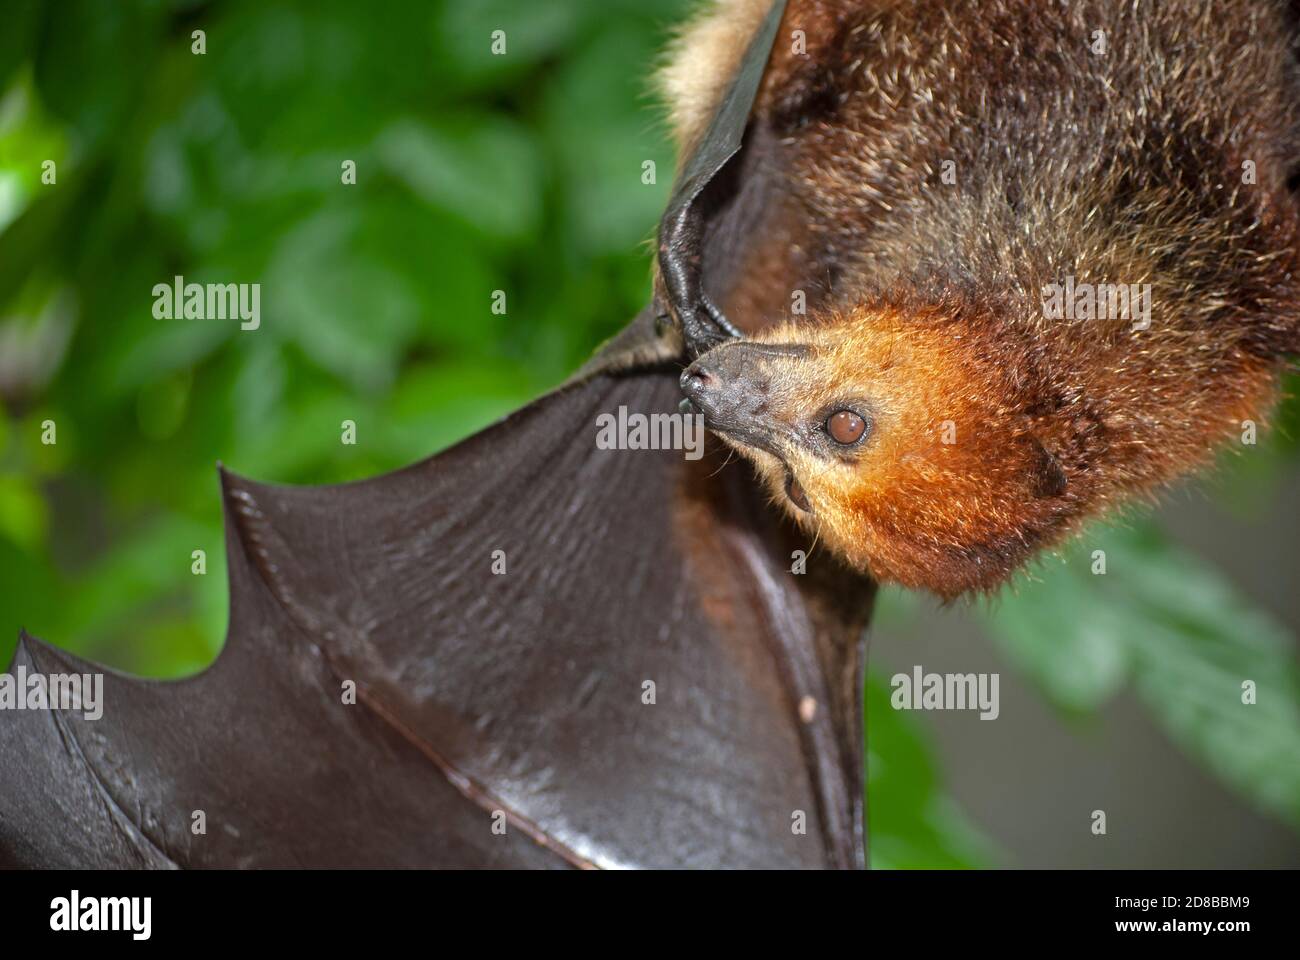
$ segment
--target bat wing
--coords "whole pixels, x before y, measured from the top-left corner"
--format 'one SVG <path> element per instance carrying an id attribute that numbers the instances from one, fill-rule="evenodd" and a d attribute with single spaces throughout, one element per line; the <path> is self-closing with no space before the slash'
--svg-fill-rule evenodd
<path id="1" fill-rule="evenodd" d="M 545 397 L 441 455 L 381 478 L 335 487 L 275 488 L 223 473 L 232 602 L 227 646 L 206 673 L 175 683 L 107 675 L 98 720 L 72 711 L 25 711 L 0 714 L 0 862 L 52 866 L 850 866 L 861 862 L 858 717 L 856 695 L 862 603 L 844 605 L 827 579 L 790 574 L 789 532 L 772 525 L 742 472 L 674 451 L 599 449 L 597 417 L 671 412 L 678 401 L 673 370 L 594 377 Z M 91 673 L 99 669 L 24 635 L 10 673 Z"/>

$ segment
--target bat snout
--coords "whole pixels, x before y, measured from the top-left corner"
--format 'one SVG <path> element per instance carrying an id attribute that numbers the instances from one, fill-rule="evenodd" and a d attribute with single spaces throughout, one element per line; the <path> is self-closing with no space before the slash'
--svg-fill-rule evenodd
<path id="1" fill-rule="evenodd" d="M 790 356 L 790 349 L 743 341 L 733 341 L 722 345 L 699 357 L 683 371 L 680 382 L 681 388 L 691 407 L 702 414 L 708 428 L 746 444 L 771 449 L 783 429 L 772 394 L 771 364 L 777 356 Z"/>
<path id="2" fill-rule="evenodd" d="M 693 362 L 683 373 L 680 382 L 682 391 L 695 408 L 704 415 L 707 423 L 716 429 L 739 425 L 746 412 L 746 401 L 753 389 L 747 377 L 732 364 L 719 364 L 710 353 Z"/>

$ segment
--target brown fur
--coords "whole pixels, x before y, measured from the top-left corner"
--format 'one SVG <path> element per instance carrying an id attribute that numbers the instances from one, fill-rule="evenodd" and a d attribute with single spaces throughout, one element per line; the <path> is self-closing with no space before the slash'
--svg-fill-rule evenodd
<path id="1" fill-rule="evenodd" d="M 1285 8 L 1265 0 L 1055 3 L 1044 0 L 921 0 L 905 3 L 791 0 L 756 109 L 779 143 L 785 210 L 799 210 L 801 255 L 828 276 L 811 321 L 761 332 L 758 341 L 811 344 L 812 357 L 773 359 L 769 380 L 782 417 L 810 417 L 837 399 L 867 407 L 875 431 L 859 452 L 845 460 L 792 447 L 780 458 L 742 446 L 781 488 L 791 469 L 812 505 L 812 514 L 790 509 L 854 564 L 880 577 L 948 595 L 996 586 L 1037 549 L 1060 541 L 1085 519 L 1207 462 L 1218 445 L 1240 434 L 1243 419 L 1264 420 L 1286 355 L 1300 348 L 1297 207 L 1291 191 L 1300 91 Z M 1047 319 L 1042 290 L 1070 276 L 1080 283 L 1152 284 L 1151 328 L 1137 331 L 1131 319 Z M 805 30 L 808 56 L 790 52 L 794 29 Z M 955 426 L 956 443 L 943 443 L 935 435 L 946 420 Z M 1096 29 L 1106 33 L 1106 54 L 1090 51 Z M 954 162 L 955 185 L 941 181 L 944 160 Z M 1257 182 L 1243 183 L 1243 162 L 1253 161 Z M 770 262 L 778 253 L 758 248 L 755 262 Z M 753 283 L 772 285 L 770 268 Z"/>
<path id="2" fill-rule="evenodd" d="M 658 90 L 669 110 L 669 117 L 681 155 L 686 156 L 703 132 L 740 63 L 745 51 L 770 7 L 771 0 L 716 0 L 702 5 L 696 16 L 679 30 L 669 46 L 665 60 L 656 77 Z"/>

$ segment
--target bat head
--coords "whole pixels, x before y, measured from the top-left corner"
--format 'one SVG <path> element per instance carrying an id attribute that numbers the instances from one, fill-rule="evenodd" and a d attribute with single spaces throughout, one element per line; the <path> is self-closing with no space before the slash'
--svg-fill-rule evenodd
<path id="1" fill-rule="evenodd" d="M 727 341 L 701 356 L 682 373 L 682 389 L 710 428 L 755 463 L 780 505 L 851 565 L 881 580 L 927 589 L 945 597 L 996 586 L 1068 520 L 1072 505 L 1066 473 L 1037 439 L 1016 398 L 1005 368 L 984 349 L 976 332 L 957 323 L 928 325 L 889 309 L 864 309 L 811 322 L 774 328 L 753 339 Z"/>

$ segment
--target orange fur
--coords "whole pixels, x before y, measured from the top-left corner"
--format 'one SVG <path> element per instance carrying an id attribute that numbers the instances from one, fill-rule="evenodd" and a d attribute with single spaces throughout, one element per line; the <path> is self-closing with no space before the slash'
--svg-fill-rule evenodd
<path id="1" fill-rule="evenodd" d="M 760 359 L 767 406 L 793 428 L 823 419 L 827 411 L 846 406 L 868 417 L 872 429 L 866 441 L 848 455 L 836 456 L 794 440 L 775 453 L 727 439 L 757 464 L 776 500 L 832 550 L 877 579 L 930 590 L 944 597 L 995 588 L 1038 549 L 1058 543 L 1089 517 L 1208 461 L 1217 445 L 1239 434 L 1243 419 L 1262 419 L 1275 393 L 1275 367 L 1246 355 L 1176 407 L 1130 406 L 1130 388 L 1147 382 L 1158 388 L 1162 372 L 1134 367 L 1108 390 L 1094 389 L 1077 411 L 1040 412 L 1048 385 L 1022 376 L 1016 337 L 994 335 L 984 328 L 989 318 L 951 312 L 952 306 L 908 308 L 880 305 L 827 316 L 817 323 L 779 326 L 748 342 L 811 346 L 808 357 L 776 355 Z M 785 495 L 787 469 L 800 485 L 811 509 L 798 509 Z M 734 345 L 722 345 L 701 359 L 707 365 Z M 1128 346 L 1116 346 L 1114 361 L 1124 364 Z M 1063 491 L 1050 489 L 1057 478 L 1065 480 Z M 1073 376 L 1088 378 L 1090 370 L 1075 370 Z"/>

